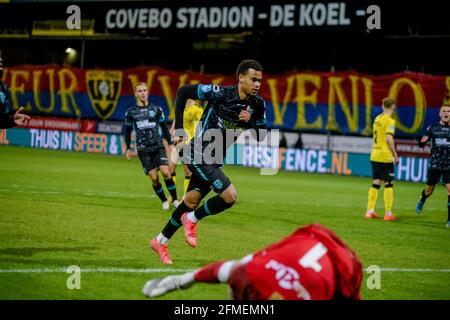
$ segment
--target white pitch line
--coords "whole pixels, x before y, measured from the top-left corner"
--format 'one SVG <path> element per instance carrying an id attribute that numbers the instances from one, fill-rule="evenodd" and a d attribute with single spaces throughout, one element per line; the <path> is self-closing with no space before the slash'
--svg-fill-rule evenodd
<path id="1" fill-rule="evenodd" d="M 130 268 L 80 268 L 80 273 L 182 273 L 187 272 L 194 271 L 194 269 L 185 269 L 163 268 L 140 268 L 142 269 L 134 268 L 136 269 Z M 0 273 L 67 273 L 67 268 L 46 268 L 44 269 L 0 269 Z M 72 271 L 68 273 L 74 273 Z"/>
<path id="2" fill-rule="evenodd" d="M 194 271 L 196 269 L 187 269 L 165 268 L 114 268 L 81 268 L 80 271 L 82 273 L 182 273 Z M 396 272 L 419 273 L 450 273 L 450 269 L 437 269 L 415 268 L 380 268 L 381 272 Z M 45 268 L 43 269 L 0 269 L 0 273 L 67 273 L 67 268 Z M 367 269 L 364 269 L 364 272 L 367 272 Z M 72 271 L 68 273 L 74 273 Z"/>
<path id="3" fill-rule="evenodd" d="M 421 268 L 416 269 L 400 268 L 381 268 L 381 271 L 384 272 L 402 272 L 421 273 L 450 273 L 450 269 L 419 269 Z M 365 272 L 367 272 L 367 269 L 364 269 Z"/>
<path id="4" fill-rule="evenodd" d="M 11 185 L 17 188 L 1 188 L 0 192 L 11 192 L 31 194 L 39 194 L 56 195 L 85 196 L 110 197 L 133 198 L 156 198 L 156 196 L 152 194 L 125 193 L 119 192 L 109 191 L 101 192 L 89 190 L 70 189 L 66 189 L 62 191 L 54 191 L 48 190 L 48 187 L 46 191 L 38 190 L 29 190 L 32 189 L 41 188 L 36 186 L 27 186 Z M 21 186 L 20 190 L 16 189 Z M 25 189 L 28 187 L 30 189 Z"/>

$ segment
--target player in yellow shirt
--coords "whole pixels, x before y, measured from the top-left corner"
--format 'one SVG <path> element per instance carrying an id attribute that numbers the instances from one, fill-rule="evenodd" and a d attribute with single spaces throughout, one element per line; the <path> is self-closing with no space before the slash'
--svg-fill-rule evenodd
<path id="1" fill-rule="evenodd" d="M 367 210 L 365 216 L 366 219 L 379 218 L 375 212 L 375 207 L 381 183 L 385 182 L 384 191 L 384 195 L 385 213 L 384 220 L 389 221 L 394 221 L 395 217 L 392 211 L 394 196 L 393 190 L 394 170 L 394 164 L 398 163 L 398 156 L 396 151 L 394 142 L 395 126 L 396 123 L 392 116 L 396 107 L 394 100 L 390 98 L 384 98 L 382 102 L 382 108 L 383 112 L 375 118 L 373 125 L 373 147 L 370 158 L 372 168 L 373 182 L 368 194 Z"/>
<path id="2" fill-rule="evenodd" d="M 185 141 L 186 144 L 189 143 L 192 138 L 195 134 L 195 130 L 197 125 L 201 118 L 203 110 L 193 99 L 188 99 L 184 110 L 183 119 L 183 126 L 189 137 Z M 186 165 L 184 165 L 184 192 L 186 192 L 192 174 Z M 172 158 L 171 165 L 171 172 L 175 183 L 176 181 L 176 166 L 179 161 L 176 152 L 171 154 L 176 156 Z M 175 122 L 174 120 L 171 131 L 173 135 L 174 126 Z"/>

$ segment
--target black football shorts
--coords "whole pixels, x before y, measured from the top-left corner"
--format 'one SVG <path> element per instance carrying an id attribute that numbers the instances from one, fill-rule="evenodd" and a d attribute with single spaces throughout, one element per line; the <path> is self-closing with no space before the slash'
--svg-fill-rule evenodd
<path id="1" fill-rule="evenodd" d="M 436 184 L 442 181 L 442 183 L 446 184 L 450 184 L 450 170 L 442 170 L 433 168 L 429 168 L 427 175 L 427 180 L 426 184 L 431 186 Z"/>
<path id="2" fill-rule="evenodd" d="M 379 179 L 385 181 L 393 181 L 395 177 L 394 172 L 394 167 L 393 163 L 386 163 L 371 161 L 372 167 L 372 175 L 374 180 Z"/>
<path id="3" fill-rule="evenodd" d="M 231 181 L 229 179 L 222 171 L 218 165 L 212 164 L 191 164 L 193 163 L 187 165 L 192 174 L 189 185 L 187 191 L 196 190 L 201 193 L 203 197 L 212 189 L 218 194 L 222 193 L 226 189 L 231 185 Z"/>
<path id="4" fill-rule="evenodd" d="M 145 175 L 148 175 L 148 172 L 155 168 L 159 168 L 159 166 L 164 165 L 168 165 L 168 160 L 164 147 L 162 147 L 152 151 L 148 151 L 142 150 L 143 151 L 138 151 L 138 155 L 144 170 Z"/>

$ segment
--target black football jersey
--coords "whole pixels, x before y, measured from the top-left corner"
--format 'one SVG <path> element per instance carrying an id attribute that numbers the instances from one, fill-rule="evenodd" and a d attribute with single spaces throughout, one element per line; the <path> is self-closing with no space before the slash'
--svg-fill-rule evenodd
<path id="1" fill-rule="evenodd" d="M 151 103 L 145 107 L 133 106 L 128 109 L 125 116 L 125 125 L 132 126 L 135 131 L 136 137 L 136 144 L 139 151 L 151 151 L 163 147 L 161 134 L 160 133 L 160 126 L 165 124 L 165 117 L 162 108 Z"/>
<path id="2" fill-rule="evenodd" d="M 10 105 L 10 94 L 7 86 L 5 82 L 0 81 L 0 113 L 9 113 Z"/>
<path id="3" fill-rule="evenodd" d="M 450 170 L 450 126 L 443 126 L 440 124 L 436 124 L 428 127 L 426 131 L 425 135 L 429 137 L 431 141 L 431 153 L 430 168 L 444 170 Z"/>
<path id="4" fill-rule="evenodd" d="M 196 130 L 195 137 L 191 140 L 192 156 L 200 149 L 194 145 L 202 145 L 201 151 L 216 140 L 205 137 L 210 129 L 218 129 L 223 134 L 223 157 L 225 157 L 226 149 L 235 142 L 233 141 L 226 141 L 226 135 L 225 133 L 227 129 L 245 129 L 252 128 L 257 129 L 266 127 L 266 110 L 264 100 L 260 95 L 252 96 L 245 100 L 240 99 L 237 85 L 229 86 L 211 85 L 205 85 L 199 84 L 197 91 L 198 99 L 208 101 Z M 248 110 L 251 115 L 250 123 L 246 123 L 239 120 L 239 115 L 242 110 Z"/>

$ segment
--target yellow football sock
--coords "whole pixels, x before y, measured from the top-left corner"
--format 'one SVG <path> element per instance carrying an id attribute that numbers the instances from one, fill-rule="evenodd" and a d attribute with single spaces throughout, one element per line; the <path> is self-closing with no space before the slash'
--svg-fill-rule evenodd
<path id="1" fill-rule="evenodd" d="M 367 211 L 371 210 L 374 211 L 377 200 L 378 194 L 378 189 L 373 187 L 372 187 L 369 189 L 368 196 Z"/>
<path id="2" fill-rule="evenodd" d="M 394 195 L 393 188 L 391 187 L 385 187 L 384 190 L 384 196 L 385 210 L 386 214 L 388 212 L 392 212 L 393 205 L 394 199 Z"/>

